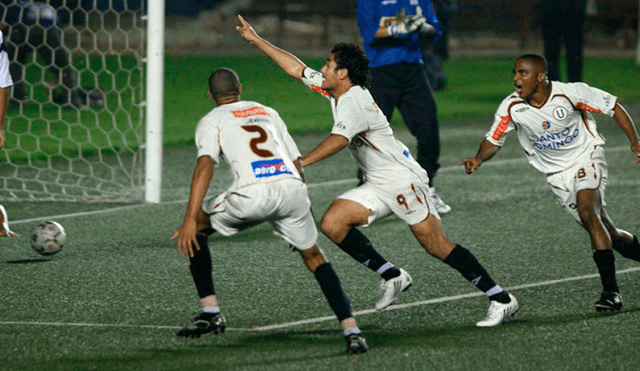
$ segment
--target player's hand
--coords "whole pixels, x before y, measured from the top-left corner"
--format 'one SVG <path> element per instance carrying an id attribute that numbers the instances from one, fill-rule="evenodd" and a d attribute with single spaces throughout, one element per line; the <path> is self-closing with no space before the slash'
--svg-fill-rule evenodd
<path id="1" fill-rule="evenodd" d="M 182 224 L 174 233 L 171 238 L 171 240 L 177 240 L 177 247 L 178 253 L 184 255 L 188 257 L 193 257 L 194 253 L 193 246 L 197 250 L 201 249 L 196 238 L 197 231 L 196 230 L 196 224 L 195 220 L 185 220 Z"/>
<path id="2" fill-rule="evenodd" d="M 419 32 L 424 35 L 431 35 L 435 34 L 435 29 L 431 24 L 427 23 L 425 18 L 423 17 L 422 17 L 417 20 L 418 24 L 418 32 Z"/>
<path id="3" fill-rule="evenodd" d="M 635 154 L 637 158 L 636 162 L 634 163 L 640 163 L 640 141 L 637 141 L 631 145 L 631 149 Z"/>
<path id="4" fill-rule="evenodd" d="M 244 40 L 252 44 L 259 39 L 259 36 L 249 23 L 240 15 L 237 15 L 240 25 L 235 27 L 237 31 Z"/>
<path id="5" fill-rule="evenodd" d="M 394 25 L 389 26 L 388 29 L 389 34 L 394 37 L 398 37 L 400 35 L 407 34 L 418 31 L 422 24 L 420 20 L 425 18 L 421 17 L 411 17 L 408 21 L 400 22 Z"/>
<path id="6" fill-rule="evenodd" d="M 3 148 L 5 144 L 6 138 L 5 134 L 3 130 L 0 130 L 0 149 L 2 149 Z"/>
<path id="7" fill-rule="evenodd" d="M 475 157 L 470 157 L 468 158 L 463 160 L 459 162 L 459 166 L 465 166 L 466 173 L 469 174 L 473 173 L 477 168 L 479 168 L 482 162 L 480 160 Z"/>

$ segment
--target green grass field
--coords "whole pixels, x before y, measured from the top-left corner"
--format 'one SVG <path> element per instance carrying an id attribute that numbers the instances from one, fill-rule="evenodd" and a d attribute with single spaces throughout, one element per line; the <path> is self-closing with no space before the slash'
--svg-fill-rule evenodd
<path id="1" fill-rule="evenodd" d="M 517 296 L 521 307 L 517 316 L 498 328 L 480 329 L 473 325 L 487 313 L 488 301 L 455 271 L 425 253 L 399 218 L 388 218 L 363 230 L 383 255 L 412 274 L 415 283 L 390 310 L 378 313 L 372 310 L 378 295 L 378 276 L 351 259 L 321 235 L 320 243 L 338 274 L 370 347 L 370 353 L 356 356 L 346 355 L 340 329 L 316 282 L 295 253 L 264 224 L 228 239 L 217 235 L 210 239 L 218 298 L 230 327 L 224 335 L 190 340 L 177 339 L 174 332 L 198 313 L 199 305 L 185 258 L 178 255 L 169 238 L 183 219 L 195 157 L 192 132 L 199 117 L 213 107 L 206 97 L 204 80 L 211 70 L 221 65 L 236 66 L 245 84 L 245 99 L 262 101 L 278 109 L 291 128 L 302 153 L 308 152 L 323 139 L 332 122 L 329 104 L 312 94 L 258 57 L 167 59 L 166 120 L 162 203 L 125 205 L 35 202 L 5 202 L 13 229 L 21 238 L 0 240 L 0 370 L 402 370 L 635 370 L 640 358 L 640 264 L 615 255 L 619 284 L 625 303 L 621 313 L 597 314 L 592 306 L 602 290 L 590 252 L 588 235 L 557 205 L 542 176 L 527 164 L 513 135 L 498 156 L 469 177 L 457 164 L 460 159 L 474 155 L 501 98 L 512 90 L 509 58 L 452 59 L 446 64 L 451 86 L 437 96 L 441 116 L 442 168 L 436 182 L 440 194 L 454 210 L 442 218 L 449 238 L 472 250 L 499 283 Z M 606 194 L 610 214 L 619 227 L 639 235 L 640 173 L 628 148 L 628 140 L 611 119 L 601 118 L 599 129 L 607 138 L 606 152 L 610 179 Z M 615 93 L 637 121 L 640 116 L 640 89 L 637 69 L 630 60 L 589 59 L 584 76 L 592 84 Z M 318 217 L 335 197 L 355 185 L 355 165 L 345 152 L 306 169 L 311 201 Z M 42 219 L 54 219 L 66 227 L 69 242 L 60 253 L 49 258 L 41 257 L 29 248 L 29 231 Z M 231 178 L 226 166 L 216 170 L 211 195 L 225 189 Z M 393 123 L 398 137 L 412 149 L 415 142 L 397 116 Z M 323 61 L 311 59 L 306 62 L 319 68 Z M 607 65 L 608 75 L 597 73 Z"/>

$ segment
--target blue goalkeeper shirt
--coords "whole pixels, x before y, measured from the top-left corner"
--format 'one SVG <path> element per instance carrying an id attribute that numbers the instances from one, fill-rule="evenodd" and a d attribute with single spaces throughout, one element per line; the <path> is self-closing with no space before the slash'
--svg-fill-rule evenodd
<path id="1" fill-rule="evenodd" d="M 436 32 L 432 42 L 438 38 L 441 32 L 441 24 L 437 19 L 430 0 L 359 0 L 357 6 L 357 18 L 361 36 L 364 40 L 364 50 L 370 60 L 370 67 L 372 68 L 402 63 L 416 63 L 423 64 L 419 31 L 396 37 L 389 37 L 378 39 L 373 37 L 381 25 L 389 18 L 394 19 L 396 15 L 404 9 L 406 15 L 413 15 L 417 13 L 416 9 L 419 4 L 427 22 L 435 28 Z"/>

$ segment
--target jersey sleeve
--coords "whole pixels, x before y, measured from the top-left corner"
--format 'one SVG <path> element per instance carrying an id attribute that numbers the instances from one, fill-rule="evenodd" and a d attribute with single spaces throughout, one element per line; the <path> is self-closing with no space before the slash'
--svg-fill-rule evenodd
<path id="1" fill-rule="evenodd" d="M 331 97 L 329 93 L 321 88 L 324 78 L 322 73 L 308 67 L 304 69 L 302 76 L 302 81 L 305 85 L 323 96 L 328 99 Z"/>
<path id="2" fill-rule="evenodd" d="M 351 141 L 355 136 L 370 129 L 365 118 L 366 117 L 363 109 L 355 98 L 350 96 L 348 97 L 342 96 L 336 108 L 337 114 L 334 116 L 335 122 L 330 134 L 334 134 L 341 135 Z"/>
<path id="3" fill-rule="evenodd" d="M 420 5 L 423 12 L 423 16 L 425 17 L 426 22 L 433 26 L 435 30 L 435 34 L 433 36 L 430 41 L 433 44 L 438 40 L 441 35 L 442 31 L 442 25 L 437 18 L 431 1 L 420 0 Z"/>
<path id="4" fill-rule="evenodd" d="M 612 117 L 614 113 L 614 109 L 618 98 L 609 93 L 594 87 L 592 87 L 584 83 L 575 83 L 571 85 L 574 95 L 571 99 L 576 108 L 580 110 L 585 111 L 602 114 Z"/>
<path id="5" fill-rule="evenodd" d="M 7 88 L 13 85 L 12 78 L 9 71 L 9 60 L 8 55 L 6 51 L 6 46 L 5 46 L 3 34 L 0 31 L 0 88 Z"/>
<path id="6" fill-rule="evenodd" d="M 357 20 L 361 35 L 364 40 L 364 45 L 372 44 L 375 40 L 375 34 L 380 26 L 380 20 L 376 18 L 376 5 L 370 0 L 359 0 L 356 9 Z"/>
<path id="7" fill-rule="evenodd" d="M 506 134 L 510 131 L 514 130 L 515 128 L 510 116 L 509 111 L 510 101 L 506 98 L 500 105 L 497 110 L 494 116 L 494 120 L 490 130 L 486 133 L 485 138 L 491 143 L 498 146 L 503 146 L 506 139 Z"/>
<path id="8" fill-rule="evenodd" d="M 205 117 L 200 120 L 196 128 L 195 138 L 195 142 L 197 149 L 197 157 L 205 156 L 209 156 L 218 164 L 221 150 L 219 142 L 219 128 L 210 121 L 206 115 Z"/>

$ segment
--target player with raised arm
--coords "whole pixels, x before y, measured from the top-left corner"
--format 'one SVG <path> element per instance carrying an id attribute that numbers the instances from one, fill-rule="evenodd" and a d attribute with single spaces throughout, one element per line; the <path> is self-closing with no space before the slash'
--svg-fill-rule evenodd
<path id="1" fill-rule="evenodd" d="M 226 322 L 220 311 L 213 283 L 211 255 L 208 243 L 208 236 L 216 231 L 227 237 L 266 221 L 273 226 L 275 234 L 281 237 L 299 252 L 305 264 L 314 275 L 343 329 L 348 353 L 365 353 L 368 348 L 352 314 L 350 305 L 336 274 L 317 243 L 317 231 L 311 209 L 301 164 L 300 154 L 283 121 L 275 110 L 256 102 L 241 100 L 242 86 L 236 72 L 227 68 L 219 68 L 209 78 L 209 94 L 218 106 L 202 118 L 197 125 L 195 140 L 198 151 L 198 160 L 193 174 L 190 196 L 184 221 L 170 239 L 177 239 L 178 252 L 189 257 L 191 270 L 203 310 L 192 323 L 177 332 L 179 337 L 195 337 L 212 332 L 216 334 L 225 332 Z M 219 163 L 221 156 L 229 164 L 235 180 L 227 191 L 211 199 L 205 199 L 215 165 Z"/>
<path id="2" fill-rule="evenodd" d="M 321 231 L 345 252 L 381 276 L 381 297 L 375 306 L 377 310 L 383 310 L 393 303 L 401 292 L 411 286 L 412 280 L 407 272 L 394 266 L 383 258 L 373 247 L 367 237 L 355 227 L 365 227 L 379 219 L 395 214 L 408 224 L 415 237 L 428 253 L 453 267 L 489 297 L 491 303 L 486 319 L 478 322 L 477 326 L 498 326 L 506 317 L 515 313 L 519 307 L 515 298 L 497 285 L 471 252 L 446 238 L 439 215 L 428 192 L 428 174 L 411 156 L 406 146 L 396 139 L 385 116 L 375 103 L 367 88 L 368 72 L 368 60 L 362 49 L 352 44 L 337 44 L 331 51 L 321 71 L 311 69 L 293 55 L 273 45 L 259 36 L 242 17 L 238 16 L 241 25 L 236 28 L 243 38 L 260 49 L 288 74 L 330 100 L 334 118 L 334 125 L 330 135 L 302 159 L 302 165 L 306 166 L 327 158 L 348 147 L 366 179 L 364 184 L 341 195 L 332 202 L 321 221 Z"/>
<path id="3" fill-rule="evenodd" d="M 459 165 L 464 165 L 468 174 L 473 173 L 484 162 L 495 156 L 504 144 L 507 133 L 515 129 L 520 143 L 530 164 L 547 176 L 547 183 L 567 212 L 589 233 L 595 262 L 601 278 L 603 289 L 600 299 L 595 302 L 597 311 L 610 311 L 622 309 L 622 300 L 616 279 L 614 249 L 628 259 L 640 261 L 640 245 L 636 236 L 616 227 L 607 212 L 605 200 L 605 189 L 608 177 L 603 147 L 604 139 L 598 132 L 592 113 L 604 114 L 612 117 L 630 140 L 631 150 L 640 163 L 640 140 L 632 119 L 615 96 L 583 83 L 564 83 L 548 80 L 547 73 L 548 65 L 544 57 L 533 54 L 520 56 L 515 63 L 513 80 L 515 91 L 502 101 L 495 115 L 494 123 L 482 142 L 476 156 L 462 160 Z"/>

